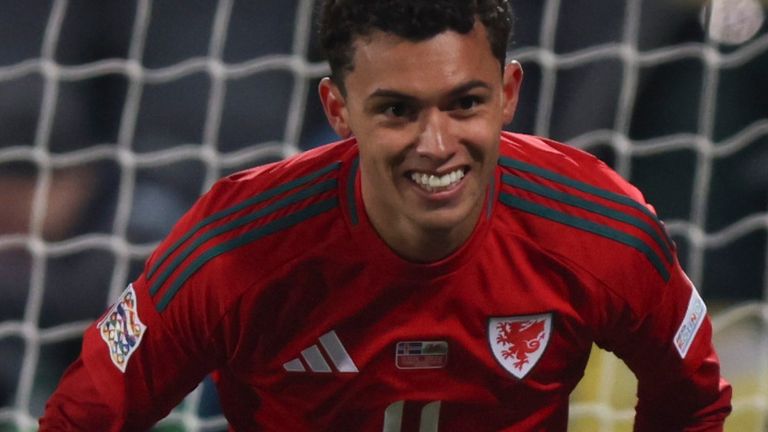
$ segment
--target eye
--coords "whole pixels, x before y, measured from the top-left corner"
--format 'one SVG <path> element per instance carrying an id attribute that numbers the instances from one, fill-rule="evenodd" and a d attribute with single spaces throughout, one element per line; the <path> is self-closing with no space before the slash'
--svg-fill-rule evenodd
<path id="1" fill-rule="evenodd" d="M 482 99 L 478 96 L 472 95 L 468 95 L 462 97 L 457 100 L 455 107 L 458 110 L 465 111 L 469 111 L 475 108 L 482 103 Z"/>
<path id="2" fill-rule="evenodd" d="M 384 103 L 379 106 L 378 111 L 386 120 L 399 122 L 406 121 L 412 121 L 418 116 L 419 106 L 408 101 L 393 101 Z"/>
<path id="3" fill-rule="evenodd" d="M 383 106 L 382 112 L 386 115 L 390 117 L 406 117 L 409 113 L 409 107 L 405 103 L 401 102 L 393 103 Z"/>

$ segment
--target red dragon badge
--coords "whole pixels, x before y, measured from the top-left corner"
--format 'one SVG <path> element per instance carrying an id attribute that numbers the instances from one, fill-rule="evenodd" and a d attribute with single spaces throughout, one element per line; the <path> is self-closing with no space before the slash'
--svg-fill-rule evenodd
<path id="1" fill-rule="evenodd" d="M 522 379 L 540 359 L 547 345 L 551 332 L 552 314 L 489 318 L 488 337 L 493 354 L 499 363 L 509 372 L 517 378 Z"/>

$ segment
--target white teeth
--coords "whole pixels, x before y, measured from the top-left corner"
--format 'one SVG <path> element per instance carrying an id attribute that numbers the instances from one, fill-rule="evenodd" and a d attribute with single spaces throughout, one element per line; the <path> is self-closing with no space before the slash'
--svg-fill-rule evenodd
<path id="1" fill-rule="evenodd" d="M 411 179 L 417 184 L 426 190 L 430 192 L 434 191 L 435 189 L 446 188 L 460 181 L 465 175 L 463 169 L 458 169 L 456 170 L 441 176 L 437 176 L 423 173 L 417 173 L 415 172 L 411 174 Z"/>

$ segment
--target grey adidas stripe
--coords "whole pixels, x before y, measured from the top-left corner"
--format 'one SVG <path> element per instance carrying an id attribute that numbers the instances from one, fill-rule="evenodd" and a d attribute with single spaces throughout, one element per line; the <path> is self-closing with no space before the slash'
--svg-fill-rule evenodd
<path id="1" fill-rule="evenodd" d="M 317 372 L 331 372 L 331 368 L 324 359 L 319 349 L 316 345 L 313 345 L 308 348 L 302 351 L 301 352 L 302 356 L 312 371 Z"/>
<path id="2" fill-rule="evenodd" d="M 354 362 L 349 355 L 334 330 L 332 330 L 319 338 L 319 340 L 324 349 L 339 372 L 346 373 L 357 373 L 358 370 Z"/>
<path id="3" fill-rule="evenodd" d="M 283 364 L 283 366 L 286 371 L 293 372 L 303 372 L 306 370 L 305 369 L 301 362 L 298 358 L 297 358 Z"/>
<path id="4" fill-rule="evenodd" d="M 308 367 L 314 372 L 328 373 L 332 372 L 332 368 L 325 359 L 329 358 L 338 372 L 345 373 L 359 373 L 358 368 L 344 347 L 335 331 L 332 330 L 319 338 L 320 344 L 325 352 L 325 356 L 317 345 L 313 345 L 301 351 L 301 356 Z M 284 370 L 291 372 L 305 372 L 305 368 L 300 359 L 296 358 L 283 364 Z"/>

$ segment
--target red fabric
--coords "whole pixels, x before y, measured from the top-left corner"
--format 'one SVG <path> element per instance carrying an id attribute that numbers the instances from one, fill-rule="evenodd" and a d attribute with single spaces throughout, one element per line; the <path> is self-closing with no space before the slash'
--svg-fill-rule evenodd
<path id="1" fill-rule="evenodd" d="M 693 289 L 675 261 L 662 263 L 669 279 L 665 280 L 644 254 L 616 241 L 502 204 L 500 195 L 516 197 L 635 236 L 661 256 L 662 252 L 646 232 L 625 223 L 503 183 L 502 175 L 513 175 L 651 222 L 649 215 L 545 178 L 499 166 L 490 198 L 490 213 L 482 217 L 469 241 L 452 256 L 432 264 L 416 264 L 403 260 L 386 247 L 367 221 L 351 165 L 358 152 L 353 140 L 349 140 L 222 180 L 185 216 L 149 260 L 144 274 L 134 282 L 140 318 L 148 327 L 124 374 L 114 365 L 95 325 L 86 331 L 82 358 L 67 372 L 41 420 L 41 430 L 143 430 L 168 413 L 206 374 L 214 371 L 223 409 L 234 430 L 302 431 L 337 430 L 381 431 L 388 408 L 403 400 L 401 431 L 417 430 L 431 402 L 439 402 L 439 431 L 562 431 L 567 427 L 568 396 L 582 376 L 593 341 L 623 358 L 640 379 L 637 430 L 719 430 L 730 408 L 730 388 L 720 377 L 708 319 L 699 329 L 684 359 L 673 346 L 673 339 L 681 324 Z M 501 155 L 637 200 L 643 196 L 593 157 L 551 141 L 504 133 Z M 541 356 L 521 379 L 513 375 L 491 351 L 496 335 L 490 320 L 534 315 L 552 318 Z M 409 341 L 436 341 L 448 343 L 447 362 L 442 369 L 399 369 L 396 364 L 396 345 Z M 298 212 L 331 200 L 335 207 L 207 259 L 208 255 L 273 223 L 283 223 Z M 333 330 L 358 371 L 341 372 L 319 339 Z M 295 192 L 335 178 L 335 187 L 282 207 L 278 203 Z M 312 372 L 301 352 L 316 346 L 331 372 Z M 338 168 L 294 188 L 260 196 L 338 162 Z M 214 218 L 217 213 L 260 195 L 251 206 Z M 248 215 L 274 206 L 276 211 L 234 228 Z M 208 223 L 178 247 L 173 246 L 202 221 Z M 305 372 L 288 372 L 283 365 L 297 359 Z M 160 305 L 181 279 L 183 283 L 164 308 Z M 204 237 L 219 227 L 220 235 Z"/>

